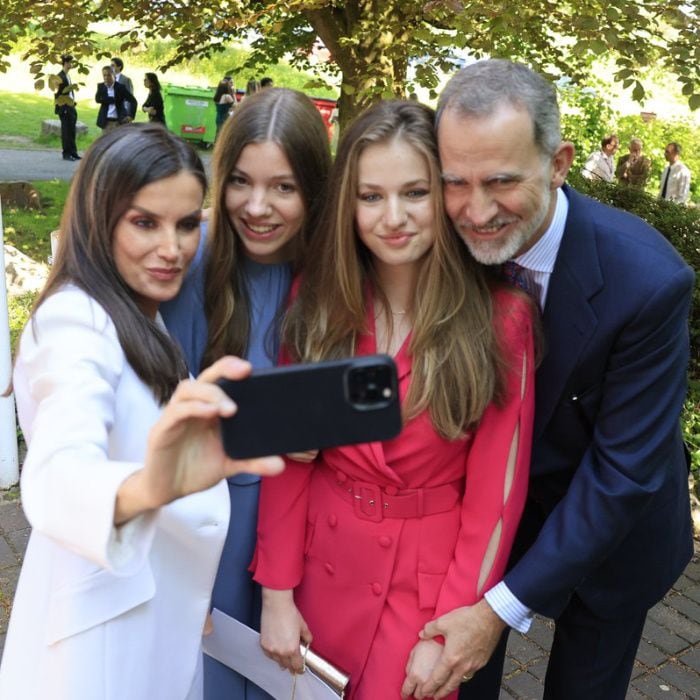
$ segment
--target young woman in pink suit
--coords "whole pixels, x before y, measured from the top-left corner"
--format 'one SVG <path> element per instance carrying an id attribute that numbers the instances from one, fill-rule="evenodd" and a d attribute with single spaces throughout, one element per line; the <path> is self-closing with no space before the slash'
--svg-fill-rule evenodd
<path id="1" fill-rule="evenodd" d="M 262 486 L 254 577 L 263 585 L 262 645 L 268 655 L 290 670 L 302 669 L 299 641 L 313 641 L 314 650 L 351 673 L 351 700 L 410 697 L 431 672 L 441 649 L 438 641 L 418 639 L 423 624 L 451 609 L 478 601 L 503 573 L 525 498 L 532 431 L 534 366 L 531 303 L 525 296 L 488 280 L 447 225 L 443 207 L 432 110 L 413 102 L 391 101 L 375 105 L 353 122 L 342 140 L 329 185 L 331 192 L 313 252 L 285 321 L 283 340 L 288 361 L 311 361 L 382 352 L 395 357 L 405 426 L 397 439 L 322 451 L 310 465 L 289 460 L 285 475 Z"/>

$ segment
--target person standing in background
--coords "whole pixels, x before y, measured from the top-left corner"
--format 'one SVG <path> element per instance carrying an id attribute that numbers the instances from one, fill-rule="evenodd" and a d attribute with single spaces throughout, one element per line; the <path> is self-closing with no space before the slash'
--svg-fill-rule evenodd
<path id="1" fill-rule="evenodd" d="M 147 72 L 144 77 L 144 87 L 148 88 L 149 94 L 147 100 L 143 103 L 142 110 L 148 115 L 149 121 L 161 123 L 165 125 L 164 108 L 163 100 L 159 80 L 156 74 L 151 72 Z"/>
<path id="2" fill-rule="evenodd" d="M 115 75 L 115 81 L 123 86 L 133 98 L 134 95 L 133 84 L 130 78 L 123 74 L 123 70 L 124 64 L 122 59 L 118 57 L 113 57 L 111 60 L 111 66 Z M 134 99 L 133 103 L 129 101 L 124 100 L 124 107 L 130 117 L 134 119 L 136 115 L 137 107 L 137 101 Z"/>
<path id="3" fill-rule="evenodd" d="M 216 106 L 216 124 L 217 136 L 228 118 L 235 107 L 235 97 L 232 79 L 227 76 L 219 82 L 218 86 L 213 98 Z"/>
<path id="4" fill-rule="evenodd" d="M 676 142 L 671 142 L 665 147 L 664 156 L 668 164 L 662 173 L 659 198 L 678 203 L 683 204 L 687 203 L 689 196 L 691 177 L 690 169 L 680 160 L 681 146 Z"/>
<path id="5" fill-rule="evenodd" d="M 634 138 L 630 141 L 629 148 L 629 153 L 624 155 L 619 159 L 615 174 L 620 183 L 641 189 L 643 189 L 649 177 L 651 166 L 651 160 L 642 154 L 642 142 L 639 138 Z"/>
<path id="6" fill-rule="evenodd" d="M 132 122 L 132 117 L 124 105 L 136 106 L 136 100 L 122 85 L 116 82 L 111 66 L 105 66 L 102 70 L 103 82 L 98 85 L 95 100 L 100 106 L 96 122 L 97 126 L 101 128 L 104 133 L 122 124 Z"/>
<path id="7" fill-rule="evenodd" d="M 246 87 L 244 98 L 250 97 L 252 95 L 260 91 L 261 89 L 261 85 L 259 81 L 255 79 L 252 79 L 247 82 Z"/>
<path id="8" fill-rule="evenodd" d="M 62 69 L 57 76 L 52 76 L 50 85 L 55 91 L 54 99 L 55 113 L 59 118 L 61 125 L 62 159 L 71 161 L 80 160 L 77 150 L 76 141 L 76 133 L 77 113 L 75 105 L 74 88 L 69 73 L 74 66 L 74 59 L 72 55 L 66 54 L 61 57 Z"/>
<path id="9" fill-rule="evenodd" d="M 615 170 L 614 159 L 613 157 L 619 146 L 619 141 L 617 135 L 609 135 L 601 140 L 601 149 L 591 154 L 586 161 L 581 173 L 584 178 L 591 180 L 602 180 L 606 182 L 612 182 Z"/>

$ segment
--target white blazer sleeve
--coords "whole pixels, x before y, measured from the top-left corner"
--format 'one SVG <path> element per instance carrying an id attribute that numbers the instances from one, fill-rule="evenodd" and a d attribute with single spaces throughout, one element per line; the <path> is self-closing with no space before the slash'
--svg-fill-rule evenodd
<path id="1" fill-rule="evenodd" d="M 28 443 L 28 453 L 23 468 L 21 482 L 23 504 L 28 519 L 33 528 L 70 550 L 117 574 L 130 575 L 142 567 L 149 551 L 155 528 L 155 514 L 141 516 L 118 528 L 113 525 L 116 492 L 124 479 L 143 465 L 137 462 L 114 461 L 109 455 L 109 434 L 115 418 L 115 398 L 122 373 L 128 366 L 118 341 L 115 328 L 103 309 L 82 291 L 72 288 L 57 292 L 44 302 L 23 332 L 14 380 L 20 422 Z"/>

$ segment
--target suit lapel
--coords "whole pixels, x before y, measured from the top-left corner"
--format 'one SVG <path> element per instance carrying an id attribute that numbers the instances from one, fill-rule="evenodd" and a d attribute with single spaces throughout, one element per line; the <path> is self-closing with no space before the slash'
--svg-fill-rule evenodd
<path id="1" fill-rule="evenodd" d="M 536 408 L 534 432 L 535 440 L 540 437 L 546 426 L 583 349 L 596 330 L 598 319 L 588 300 L 603 287 L 603 280 L 592 222 L 587 211 L 590 205 L 586 199 L 567 186 L 563 188 L 570 203 L 565 230 L 549 285 L 543 319 L 545 342 L 543 361 L 537 371 L 536 386 Z"/>
<path id="2" fill-rule="evenodd" d="M 377 471 L 385 476 L 399 487 L 405 486 L 404 482 L 387 462 L 382 441 L 357 444 L 352 448 L 360 453 Z M 357 340 L 355 354 L 359 356 L 371 355 L 377 353 L 375 320 L 374 311 L 374 298 L 369 284 L 365 298 L 367 318 L 367 332 L 360 335 Z M 405 378 L 411 371 L 412 364 L 407 351 L 408 339 L 394 358 L 397 368 L 397 373 L 399 381 Z"/>

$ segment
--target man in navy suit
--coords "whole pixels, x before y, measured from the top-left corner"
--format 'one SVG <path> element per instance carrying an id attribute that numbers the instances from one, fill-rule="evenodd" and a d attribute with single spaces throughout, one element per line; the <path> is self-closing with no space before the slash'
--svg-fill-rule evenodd
<path id="1" fill-rule="evenodd" d="M 95 100 L 100 106 L 96 123 L 104 132 L 112 129 L 121 124 L 132 122 L 131 110 L 127 110 L 127 106 L 136 107 L 136 100 L 120 83 L 116 82 L 111 66 L 104 66 L 102 70 L 103 82 L 98 85 Z"/>
<path id="2" fill-rule="evenodd" d="M 475 258 L 490 266 L 514 261 L 521 286 L 532 291 L 542 312 L 543 356 L 537 373 L 535 428 L 528 498 L 508 574 L 477 605 L 458 609 L 426 625 L 423 636 L 444 635 L 444 651 L 416 697 L 443 697 L 461 684 L 460 698 L 498 698 L 507 629 L 527 630 L 533 612 L 555 619 L 556 627 L 545 683 L 546 700 L 623 700 L 647 612 L 667 592 L 692 556 L 692 542 L 686 459 L 678 420 L 685 394 L 688 351 L 687 318 L 695 274 L 657 231 L 637 218 L 584 197 L 563 183 L 574 156 L 573 145 L 561 141 L 556 93 L 551 83 L 524 66 L 501 60 L 488 60 L 466 67 L 452 78 L 440 97 L 437 127 L 447 213 Z"/>

